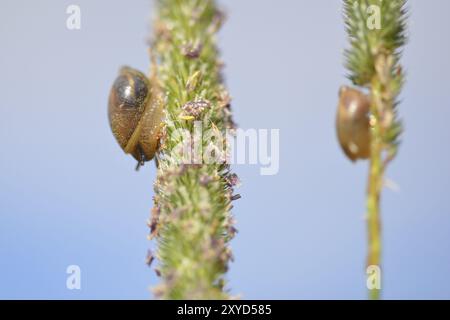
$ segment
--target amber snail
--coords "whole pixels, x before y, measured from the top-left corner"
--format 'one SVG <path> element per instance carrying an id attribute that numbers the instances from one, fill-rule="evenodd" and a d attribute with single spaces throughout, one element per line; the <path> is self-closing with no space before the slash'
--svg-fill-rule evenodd
<path id="1" fill-rule="evenodd" d="M 138 161 L 136 169 L 154 157 L 158 147 L 159 133 L 163 116 L 162 104 L 157 102 L 149 80 L 144 74 L 137 70 L 127 67 L 122 67 L 117 78 L 115 80 L 110 92 L 108 106 L 108 116 L 111 129 L 115 138 L 125 153 L 130 154 Z"/>
<path id="2" fill-rule="evenodd" d="M 344 86 L 339 90 L 339 101 L 336 122 L 337 136 L 342 149 L 348 158 L 353 162 L 359 159 L 367 159 L 370 155 L 370 122 L 369 118 L 370 108 L 370 98 L 365 94 L 356 89 Z"/>

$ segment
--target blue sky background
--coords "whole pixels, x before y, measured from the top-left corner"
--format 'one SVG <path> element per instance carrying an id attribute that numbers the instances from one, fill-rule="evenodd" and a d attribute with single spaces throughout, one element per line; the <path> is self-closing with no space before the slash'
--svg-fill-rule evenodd
<path id="1" fill-rule="evenodd" d="M 0 298 L 123 299 L 152 297 L 148 289 L 159 281 L 144 263 L 148 243 L 146 221 L 150 212 L 155 167 L 150 163 L 139 172 L 134 171 L 135 161 L 122 153 L 111 134 L 106 115 L 107 95 L 120 65 L 127 64 L 145 71 L 149 65 L 145 42 L 153 9 L 150 1 L 111 1 L 1 0 L 0 8 Z M 232 94 L 235 119 L 242 128 L 280 128 L 280 173 L 275 176 L 260 176 L 258 166 L 234 166 L 244 183 L 238 192 L 244 197 L 234 204 L 239 234 L 232 242 L 235 259 L 228 275 L 230 291 L 245 298 L 264 299 L 366 298 L 365 277 L 366 232 L 364 216 L 367 163 L 351 164 L 342 154 L 335 137 L 334 119 L 339 85 L 348 84 L 344 76 L 342 52 L 346 44 L 339 0 L 302 1 L 298 0 L 235 0 L 222 1 L 230 16 L 219 37 L 228 88 Z M 450 109 L 450 2 L 446 0 L 410 0 L 410 42 L 405 49 L 403 63 L 408 75 L 399 112 L 406 129 L 398 158 L 391 165 L 386 175 L 399 186 L 399 191 L 384 190 L 382 200 L 383 238 L 383 294 L 385 298 L 450 298 L 450 130 L 449 125 Z M 66 266 L 78 264 L 82 271 L 82 290 L 66 290 Z M 77 3 L 81 8 L 81 31 L 66 30 L 66 6 Z"/>

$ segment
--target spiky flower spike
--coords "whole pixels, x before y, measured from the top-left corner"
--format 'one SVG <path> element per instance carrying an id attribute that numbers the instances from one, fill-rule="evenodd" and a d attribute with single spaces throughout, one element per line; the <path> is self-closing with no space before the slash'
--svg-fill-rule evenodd
<path id="1" fill-rule="evenodd" d="M 225 141 L 225 130 L 233 127 L 230 110 L 230 99 L 221 82 L 221 63 L 218 59 L 215 36 L 223 20 L 223 14 L 217 9 L 214 0 L 159 0 L 157 4 L 157 15 L 154 25 L 154 35 L 151 46 L 152 61 L 156 64 L 153 85 L 164 93 L 166 117 L 162 133 L 160 150 L 157 155 L 158 165 L 157 179 L 154 186 L 156 194 L 150 223 L 151 237 L 156 237 L 158 247 L 156 253 L 159 263 L 156 270 L 162 281 L 154 290 L 156 297 L 164 299 L 225 299 L 229 297 L 224 289 L 225 283 L 224 276 L 231 258 L 231 253 L 228 244 L 235 232 L 230 211 L 232 201 L 239 196 L 232 194 L 238 177 L 230 173 L 229 166 L 222 160 L 207 164 L 195 154 L 190 164 L 180 160 L 186 156 L 180 147 L 181 137 L 180 132 L 188 132 L 193 136 L 188 145 L 189 153 L 194 149 L 213 150 L 225 160 L 226 152 L 221 154 Z M 210 138 L 208 131 L 224 138 Z M 194 138 L 201 126 L 204 133 Z"/>
<path id="2" fill-rule="evenodd" d="M 403 84 L 403 74 L 399 62 L 402 48 L 406 41 L 406 22 L 407 18 L 406 5 L 406 0 L 343 0 L 346 29 L 349 36 L 350 46 L 345 52 L 346 60 L 346 66 L 349 72 L 349 78 L 355 85 L 367 88 L 370 92 L 371 105 L 370 110 L 371 153 L 367 204 L 368 234 L 369 248 L 367 266 L 380 266 L 380 258 L 381 254 L 379 204 L 384 172 L 388 163 L 395 157 L 399 143 L 398 139 L 402 129 L 401 123 L 397 118 L 397 98 Z M 379 299 L 380 289 L 374 288 L 370 290 L 370 298 Z"/>

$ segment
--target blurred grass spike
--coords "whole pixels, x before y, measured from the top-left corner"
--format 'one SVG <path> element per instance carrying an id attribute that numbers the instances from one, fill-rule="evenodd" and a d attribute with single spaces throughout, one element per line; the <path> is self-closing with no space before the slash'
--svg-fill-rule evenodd
<path id="1" fill-rule="evenodd" d="M 370 160 L 369 177 L 367 193 L 368 251 L 367 266 L 381 266 L 381 248 L 380 195 L 383 184 L 383 176 L 387 165 L 396 155 L 398 148 L 400 135 L 403 131 L 402 124 L 397 115 L 398 97 L 404 81 L 403 71 L 399 63 L 401 57 L 402 47 L 406 44 L 407 18 L 406 0 L 343 0 L 345 25 L 350 44 L 349 48 L 345 51 L 346 67 L 349 73 L 348 78 L 357 86 L 368 88 L 370 92 Z M 370 298 L 377 300 L 380 296 L 380 288 L 369 288 Z"/>

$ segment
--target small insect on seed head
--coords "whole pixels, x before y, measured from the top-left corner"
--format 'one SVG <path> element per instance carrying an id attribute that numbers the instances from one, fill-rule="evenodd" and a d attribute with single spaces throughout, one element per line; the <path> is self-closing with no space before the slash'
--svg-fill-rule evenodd
<path id="1" fill-rule="evenodd" d="M 188 102 L 182 106 L 183 114 L 182 116 L 189 117 L 198 118 L 205 110 L 211 106 L 211 103 L 207 100 L 195 100 L 197 101 L 192 101 Z"/>

